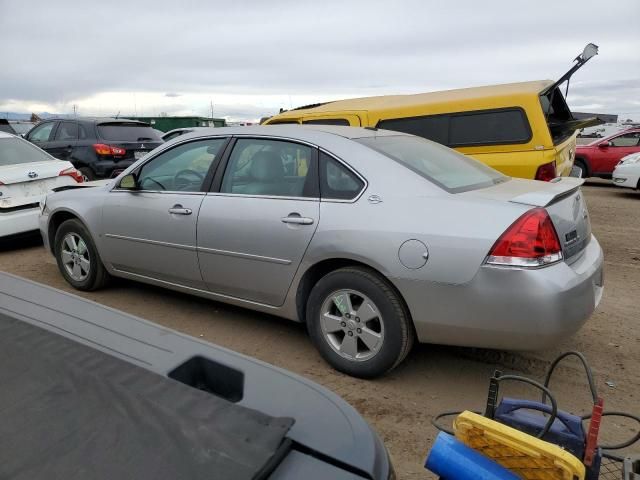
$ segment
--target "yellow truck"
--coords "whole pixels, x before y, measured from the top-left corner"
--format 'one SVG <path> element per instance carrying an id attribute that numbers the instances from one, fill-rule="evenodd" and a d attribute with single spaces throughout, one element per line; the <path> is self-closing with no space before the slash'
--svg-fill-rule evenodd
<path id="1" fill-rule="evenodd" d="M 576 58 L 576 64 L 558 81 L 534 81 L 407 95 L 392 95 L 350 99 L 305 106 L 280 113 L 263 122 L 267 125 L 289 123 L 359 126 L 393 130 L 417 135 L 453 148 L 482 162 L 510 176 L 548 181 L 558 176 L 569 176 L 572 170 L 575 152 L 577 129 L 594 124 L 594 119 L 575 121 L 559 86 L 569 79 L 573 73 L 597 52 L 597 46 L 589 44 L 583 53 Z"/>

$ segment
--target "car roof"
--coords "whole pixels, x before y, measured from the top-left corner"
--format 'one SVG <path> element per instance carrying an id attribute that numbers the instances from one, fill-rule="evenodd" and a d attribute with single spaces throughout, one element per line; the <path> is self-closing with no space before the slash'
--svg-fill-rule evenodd
<path id="1" fill-rule="evenodd" d="M 0 132 L 0 138 L 17 138 L 17 136 L 7 132 L 1 131 Z"/>
<path id="2" fill-rule="evenodd" d="M 453 102 L 460 102 L 471 100 L 501 98 L 506 96 L 531 95 L 538 95 L 554 82 L 550 80 L 534 81 L 474 87 L 414 94 L 398 95 L 388 95 L 340 100 L 295 108 L 274 116 L 274 119 L 296 118 L 307 113 L 332 113 L 340 111 L 377 110 L 394 109 L 419 105 L 430 106 Z"/>
<path id="3" fill-rule="evenodd" d="M 245 135 L 274 136 L 285 137 L 313 142 L 320 141 L 328 136 L 337 136 L 350 139 L 366 138 L 380 136 L 409 136 L 405 133 L 373 128 L 369 128 L 327 125 L 303 125 L 291 124 L 277 125 L 251 126 L 223 127 L 214 127 L 202 128 L 181 137 L 183 139 L 205 135 Z"/>
<path id="4" fill-rule="evenodd" d="M 141 121 L 124 118 L 100 117 L 52 117 L 45 119 L 40 123 L 51 121 L 73 121 L 96 124 L 118 122 L 133 123 L 137 123 L 146 126 L 150 124 Z"/>

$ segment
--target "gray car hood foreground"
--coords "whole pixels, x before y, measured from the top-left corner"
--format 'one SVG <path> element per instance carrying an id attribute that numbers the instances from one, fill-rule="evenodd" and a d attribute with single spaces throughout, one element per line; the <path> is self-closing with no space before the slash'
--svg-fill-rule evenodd
<path id="1" fill-rule="evenodd" d="M 285 435 L 291 446 L 269 479 L 304 479 L 334 478 L 338 479 L 387 478 L 389 467 L 387 454 L 379 438 L 356 411 L 339 397 L 326 389 L 291 373 L 239 354 L 161 327 L 149 322 L 68 294 L 0 272 L 0 315 L 4 320 L 2 327 L 22 325 L 24 339 L 31 341 L 34 361 L 48 353 L 45 340 L 38 344 L 38 337 L 60 338 L 67 345 L 59 351 L 61 360 L 70 355 L 69 348 L 74 344 L 83 349 L 84 358 L 73 362 L 77 368 L 67 374 L 78 380 L 85 374 L 93 377 L 93 382 L 70 382 L 89 395 L 116 395 L 121 408 L 138 408 L 143 404 L 124 401 L 129 392 L 126 385 L 139 386 L 135 371 L 126 374 L 119 371 L 129 365 L 133 370 L 146 371 L 156 383 L 165 382 L 167 387 L 153 386 L 158 406 L 162 393 L 171 390 L 175 396 L 185 384 L 208 382 L 230 399 L 226 400 L 213 396 L 211 401 L 226 401 L 229 409 L 228 422 L 235 416 L 233 409 L 238 408 L 248 433 L 255 430 L 255 421 L 271 431 L 254 446 L 260 450 L 261 442 L 269 449 L 279 442 L 278 435 Z M 159 436 L 175 437 L 167 428 L 181 424 L 177 418 L 165 425 L 157 409 L 147 407 L 137 412 L 137 418 Z M 30 366 L 14 362 L 5 358 L 0 369 L 0 378 L 18 380 L 18 371 L 29 371 Z M 187 406 L 183 400 L 194 402 L 206 400 L 206 394 L 199 390 L 193 390 L 187 397 L 174 398 L 176 410 L 164 409 L 177 417 Z M 120 366 L 104 377 L 119 378 L 118 382 L 106 381 L 100 386 L 101 365 L 110 359 Z M 83 451 L 90 456 L 92 442 L 104 445 L 105 439 L 92 432 L 83 432 L 89 434 Z M 198 374 L 189 374 L 185 366 L 193 363 L 193 357 L 209 366 Z M 201 424 L 197 428 L 224 431 L 226 415 L 213 425 Z M 195 429 L 191 438 L 183 429 L 177 437 L 194 441 L 208 437 Z M 26 421 L 14 422 L 4 418 L 1 423 L 27 429 L 31 423 Z M 68 466 L 87 471 L 90 477 L 91 457 L 85 462 Z M 32 400 L 24 390 L 21 395 L 33 406 L 44 408 L 48 407 Z M 117 451 L 119 443 L 116 436 L 106 440 Z M 0 476 L 11 472 L 2 471 L 9 459 L 0 460 Z M 74 418 L 75 409 L 65 413 L 62 409 L 60 417 Z M 11 442 L 10 432 L 5 431 L 2 438 Z M 20 397 L 20 392 L 13 388 L 8 394 Z M 155 438 L 148 443 L 155 445 L 163 442 Z M 187 453 L 191 446 L 180 444 Z M 169 380 L 168 375 L 183 383 Z M 34 468 L 41 468 L 34 459 Z M 18 431 L 24 439 L 24 431 Z M 27 472 L 26 478 L 34 478 Z"/>

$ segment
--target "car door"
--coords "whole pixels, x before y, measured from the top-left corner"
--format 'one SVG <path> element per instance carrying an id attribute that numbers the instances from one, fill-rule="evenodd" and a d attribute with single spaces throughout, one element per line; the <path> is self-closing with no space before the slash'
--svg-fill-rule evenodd
<path id="1" fill-rule="evenodd" d="M 209 290 L 215 293 L 269 305 L 282 305 L 291 282 L 318 225 L 319 213 L 317 166 L 317 151 L 314 147 L 301 143 L 264 138 L 236 138 L 225 168 L 217 173 L 213 191 L 205 197 L 199 213 L 197 231 L 199 263 L 203 278 Z"/>
<path id="2" fill-rule="evenodd" d="M 593 170 L 600 173 L 611 173 L 621 158 L 632 153 L 640 151 L 639 145 L 640 139 L 640 132 L 630 132 L 616 136 L 608 141 L 598 145 L 600 161 L 598 165 Z"/>
<path id="3" fill-rule="evenodd" d="M 49 153 L 49 142 L 54 136 L 56 121 L 50 121 L 48 122 L 43 122 L 38 125 L 31 130 L 26 137 L 26 139 Z"/>
<path id="4" fill-rule="evenodd" d="M 47 151 L 53 156 L 61 160 L 70 160 L 71 155 L 76 144 L 77 144 L 79 132 L 78 125 L 76 122 L 66 121 L 61 121 L 55 131 L 54 138 L 47 143 Z"/>
<path id="5" fill-rule="evenodd" d="M 160 152 L 134 170 L 136 188 L 126 189 L 120 184 L 108 193 L 103 206 L 101 253 L 103 260 L 121 272 L 194 288 L 205 288 L 199 268 L 196 250 L 196 224 L 201 204 L 210 183 L 212 174 L 227 143 L 228 139 L 223 136 L 180 143 Z"/>

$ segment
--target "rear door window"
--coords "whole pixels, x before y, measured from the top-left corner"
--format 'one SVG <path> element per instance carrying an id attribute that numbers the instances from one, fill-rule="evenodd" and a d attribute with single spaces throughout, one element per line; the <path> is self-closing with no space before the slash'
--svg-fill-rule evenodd
<path id="1" fill-rule="evenodd" d="M 149 126 L 144 125 L 137 123 L 118 122 L 116 123 L 104 123 L 97 126 L 99 137 L 108 141 L 135 142 L 161 142 L 162 140 L 155 130 Z"/>
<path id="2" fill-rule="evenodd" d="M 312 148 L 306 145 L 286 141 L 262 139 L 238 139 L 230 156 L 222 182 L 221 193 L 269 196 L 298 197 L 317 197 L 318 184 L 317 175 L 317 167 L 314 163 L 314 157 Z"/>
<path id="3" fill-rule="evenodd" d="M 66 140 L 78 140 L 78 126 L 76 123 L 68 122 L 61 122 L 57 130 L 56 131 L 55 140 L 63 141 Z"/>

